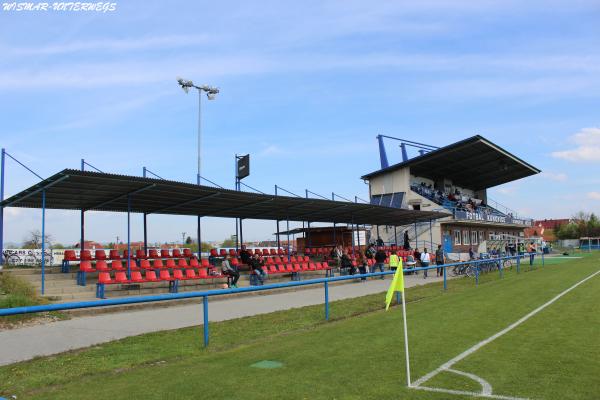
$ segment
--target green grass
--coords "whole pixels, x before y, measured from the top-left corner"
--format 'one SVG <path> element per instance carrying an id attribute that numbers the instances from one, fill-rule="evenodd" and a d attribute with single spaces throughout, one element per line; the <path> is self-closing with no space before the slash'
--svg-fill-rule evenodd
<path id="1" fill-rule="evenodd" d="M 398 307 L 386 312 L 382 311 L 383 294 L 331 303 L 332 322 L 324 323 L 322 305 L 211 324 L 211 345 L 207 350 L 201 347 L 201 329 L 193 328 L 142 335 L 78 351 L 34 360 L 0 368 L 0 395 L 39 399 L 282 399 L 458 399 L 462 396 L 408 390 L 405 385 L 401 312 Z M 600 390 L 600 341 L 598 303 L 600 299 L 600 277 L 595 277 L 506 335 L 458 363 L 455 368 L 479 375 L 492 384 L 495 393 L 539 399 L 595 399 Z M 439 283 L 407 290 L 407 307 L 413 380 L 420 377 L 477 343 L 502 329 L 599 268 L 598 255 L 529 269 L 527 264 L 518 275 L 514 268 L 500 280 L 497 273 L 483 274 L 477 288 L 469 278 L 450 281 L 448 292 L 441 291 Z M 451 389 L 476 390 L 478 386 L 467 379 L 444 372 L 427 384 Z M 276 369 L 257 369 L 249 366 L 263 360 L 280 361 L 284 366 Z"/>
<path id="2" fill-rule="evenodd" d="M 15 275 L 5 272 L 0 272 L 0 308 L 10 308 L 24 306 L 38 305 L 48 303 L 45 299 L 38 297 L 34 288 L 29 282 Z M 37 317 L 31 314 L 21 314 L 23 315 L 6 316 L 0 317 L 0 326 L 5 325 L 9 325 L 13 323 Z"/>

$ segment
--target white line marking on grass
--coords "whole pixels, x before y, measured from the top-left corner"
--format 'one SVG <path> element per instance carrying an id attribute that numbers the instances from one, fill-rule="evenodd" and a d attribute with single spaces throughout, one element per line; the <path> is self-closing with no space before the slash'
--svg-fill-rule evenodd
<path id="1" fill-rule="evenodd" d="M 417 386 L 411 386 L 412 389 L 451 394 L 460 395 L 465 395 L 473 397 L 481 397 L 493 399 L 508 400 L 529 400 L 525 398 L 512 397 L 507 396 L 488 394 L 484 394 L 475 392 L 463 391 L 447 389 L 428 387 L 422 386 L 415 387 Z"/>
<path id="2" fill-rule="evenodd" d="M 434 388 L 430 388 L 426 389 L 419 386 L 432 378 L 440 372 L 445 371 L 458 372 L 450 369 L 453 365 L 470 355 L 482 347 L 509 332 L 556 301 L 569 292 L 588 280 L 599 274 L 600 274 L 600 271 L 597 271 L 562 292 L 550 300 L 499 332 L 480 342 L 442 365 L 435 370 L 425 375 L 414 382 L 411 388 L 438 391 Z M 488 397 L 492 395 L 485 395 L 481 393 L 468 392 L 462 393 L 455 391 L 449 391 L 441 388 L 440 391 L 444 391 L 448 393 L 456 392 L 458 394 L 474 393 L 474 395 Z M 513 399 L 510 397 L 498 397 L 496 398 Z M 475 380 L 481 383 L 477 378 Z"/>
<path id="3" fill-rule="evenodd" d="M 453 369 L 447 369 L 448 372 L 451 372 L 460 375 L 465 376 L 477 382 L 482 386 L 482 390 L 481 394 L 486 395 L 491 395 L 492 393 L 492 387 L 487 381 L 480 377 L 474 374 L 469 373 Z"/>

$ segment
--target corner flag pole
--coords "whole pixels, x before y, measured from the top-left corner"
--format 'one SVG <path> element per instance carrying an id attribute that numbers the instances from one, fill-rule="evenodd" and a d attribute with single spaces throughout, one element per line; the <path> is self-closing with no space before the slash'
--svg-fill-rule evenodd
<path id="1" fill-rule="evenodd" d="M 409 387 L 411 387 L 410 364 L 409 357 L 409 348 L 408 343 L 407 326 L 406 309 L 405 302 L 406 304 L 404 290 L 401 292 L 402 298 L 403 323 L 404 331 L 404 341 L 405 347 L 406 363 L 407 385 Z"/>
<path id="2" fill-rule="evenodd" d="M 386 296 L 386 311 L 388 310 L 392 300 L 394 292 L 401 292 L 402 298 L 403 321 L 404 333 L 404 339 L 406 359 L 406 365 L 407 383 L 408 387 L 411 387 L 410 369 L 409 352 L 408 343 L 407 324 L 404 287 L 403 265 L 400 260 L 390 286 L 388 289 Z"/>

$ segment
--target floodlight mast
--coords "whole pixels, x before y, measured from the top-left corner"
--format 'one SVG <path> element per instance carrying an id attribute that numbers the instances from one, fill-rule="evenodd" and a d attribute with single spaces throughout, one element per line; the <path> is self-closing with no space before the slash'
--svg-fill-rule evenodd
<path id="1" fill-rule="evenodd" d="M 214 100 L 216 96 L 220 91 L 219 88 L 206 85 L 197 86 L 190 80 L 186 80 L 182 78 L 178 77 L 177 80 L 178 83 L 184 91 L 187 94 L 191 88 L 197 89 L 199 94 L 198 107 L 198 133 L 197 166 L 197 184 L 200 185 L 201 183 L 201 104 L 202 92 L 206 93 L 208 100 Z"/>

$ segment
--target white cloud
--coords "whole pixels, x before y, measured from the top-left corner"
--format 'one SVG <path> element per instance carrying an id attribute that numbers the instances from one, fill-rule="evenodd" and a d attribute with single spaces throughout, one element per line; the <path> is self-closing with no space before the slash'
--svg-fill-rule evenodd
<path id="1" fill-rule="evenodd" d="M 594 200 L 600 200 L 600 192 L 589 192 L 587 195 L 588 198 Z"/>
<path id="2" fill-rule="evenodd" d="M 577 145 L 577 147 L 569 150 L 553 152 L 552 155 L 553 157 L 575 162 L 600 162 L 600 128 L 594 127 L 584 128 L 569 139 Z"/>
<path id="3" fill-rule="evenodd" d="M 559 182 L 564 182 L 568 180 L 568 178 L 567 174 L 563 173 L 543 172 L 540 175 L 540 176 L 547 179 Z"/>

